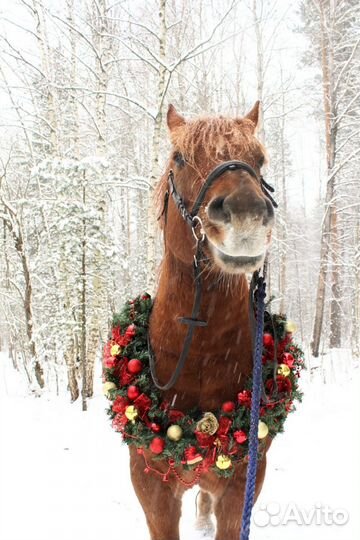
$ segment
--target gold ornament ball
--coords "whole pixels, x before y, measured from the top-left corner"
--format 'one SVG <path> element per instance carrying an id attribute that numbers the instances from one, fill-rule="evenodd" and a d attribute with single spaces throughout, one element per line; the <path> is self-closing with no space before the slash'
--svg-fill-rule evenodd
<path id="1" fill-rule="evenodd" d="M 269 433 L 269 429 L 265 422 L 261 421 L 259 421 L 258 428 L 258 438 L 261 439 L 265 438 L 268 434 Z"/>
<path id="2" fill-rule="evenodd" d="M 280 375 L 287 377 L 290 375 L 291 371 L 288 365 L 284 364 L 280 364 L 277 371 Z"/>
<path id="3" fill-rule="evenodd" d="M 110 352 L 111 356 L 115 357 L 116 356 L 120 354 L 121 350 L 120 346 L 116 344 L 115 344 L 111 347 Z"/>
<path id="4" fill-rule="evenodd" d="M 116 385 L 112 382 L 105 382 L 103 385 L 103 392 L 106 397 L 110 397 L 110 391 L 116 389 Z"/>
<path id="5" fill-rule="evenodd" d="M 135 421 L 138 416 L 138 412 L 135 406 L 133 405 L 129 405 L 125 410 L 125 417 L 133 423 L 135 423 Z"/>
<path id="6" fill-rule="evenodd" d="M 291 333 L 295 333 L 297 330 L 297 326 L 292 320 L 286 322 L 286 327 L 285 325 L 286 332 Z"/>
<path id="7" fill-rule="evenodd" d="M 216 461 L 216 465 L 219 469 L 224 470 L 228 469 L 232 464 L 231 460 L 228 456 L 221 454 L 217 457 Z"/>
<path id="8" fill-rule="evenodd" d="M 178 425 L 171 425 L 167 430 L 167 436 L 170 440 L 174 441 L 178 441 L 182 438 L 183 432 L 182 428 Z"/>

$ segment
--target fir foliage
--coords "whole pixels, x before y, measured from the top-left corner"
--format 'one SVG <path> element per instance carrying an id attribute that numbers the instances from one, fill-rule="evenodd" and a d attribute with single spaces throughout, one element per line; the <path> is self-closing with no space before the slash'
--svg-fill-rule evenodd
<path id="1" fill-rule="evenodd" d="M 189 448 L 202 458 L 203 463 L 222 477 L 229 477 L 233 473 L 234 467 L 223 470 L 216 467 L 216 458 L 219 454 L 228 455 L 232 464 L 246 460 L 248 452 L 248 439 L 241 443 L 237 442 L 235 433 L 240 431 L 248 435 L 250 428 L 250 407 L 252 380 L 248 378 L 244 390 L 234 397 L 234 411 L 224 412 L 219 402 L 219 408 L 213 412 L 219 424 L 216 434 L 210 436 L 199 431 L 198 422 L 203 418 L 204 412 L 197 408 L 185 412 L 172 410 L 169 404 L 163 401 L 161 393 L 153 383 L 150 372 L 147 337 L 152 304 L 150 296 L 145 294 L 126 303 L 122 311 L 113 316 L 113 336 L 105 347 L 104 356 L 104 378 L 106 382 L 115 384 L 115 388 L 106 391 L 110 404 L 108 412 L 114 428 L 122 434 L 125 443 L 135 445 L 139 448 L 149 448 L 155 436 L 161 438 L 165 443 L 163 451 L 159 454 L 154 454 L 153 459 L 171 459 L 176 466 L 181 465 L 186 469 L 195 469 L 197 464 L 189 465 L 186 458 L 186 452 Z M 302 395 L 298 383 L 301 370 L 304 366 L 303 351 L 292 341 L 292 336 L 287 330 L 286 316 L 281 314 L 271 314 L 268 310 L 265 315 L 264 332 L 267 339 L 263 352 L 263 376 L 264 396 L 261 402 L 261 421 L 267 425 L 271 439 L 284 430 L 284 424 L 288 414 L 295 410 L 294 401 L 301 401 Z M 131 359 L 138 359 L 143 364 L 140 373 L 129 373 L 126 362 Z M 167 434 L 167 429 L 174 424 L 182 429 L 181 438 L 176 441 L 170 440 Z M 128 398 L 128 389 L 130 385 L 136 386 L 140 395 L 134 399 Z M 137 417 L 129 420 L 127 413 L 128 406 L 135 406 Z M 119 354 L 111 356 L 111 347 L 119 345 Z M 284 364 L 288 366 L 287 375 L 282 375 L 279 371 Z M 221 425 L 225 417 L 230 427 L 222 431 Z M 260 443 L 260 456 L 264 446 L 264 438 Z"/>

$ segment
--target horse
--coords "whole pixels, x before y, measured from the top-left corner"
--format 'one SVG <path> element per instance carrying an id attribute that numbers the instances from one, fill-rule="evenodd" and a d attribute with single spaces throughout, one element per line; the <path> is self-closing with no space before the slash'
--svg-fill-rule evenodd
<path id="1" fill-rule="evenodd" d="M 259 119 L 259 101 L 244 118 L 203 117 L 188 121 L 170 104 L 167 114 L 167 122 L 172 148 L 165 172 L 157 188 L 157 201 L 163 201 L 167 194 L 170 169 L 178 192 L 185 206 L 190 209 L 197 198 L 206 178 L 215 167 L 232 160 L 240 160 L 245 164 L 243 168 L 227 168 L 207 190 L 198 209 L 198 223 L 200 228 L 195 231 L 188 226 L 173 197 L 168 197 L 166 209 L 159 221 L 164 234 L 165 243 L 158 284 L 150 320 L 149 335 L 159 381 L 166 383 L 172 375 L 182 350 L 187 330 L 179 319 L 191 313 L 195 288 L 193 271 L 194 247 L 201 236 L 204 261 L 201 268 L 202 290 L 200 316 L 208 325 L 195 328 L 185 366 L 174 386 L 163 391 L 163 397 L 183 412 L 199 406 L 204 411 L 214 410 L 242 390 L 244 382 L 252 372 L 252 342 L 249 315 L 249 297 L 248 274 L 262 267 L 270 242 L 274 216 L 272 205 L 261 185 L 261 169 L 266 158 L 265 149 L 256 136 Z M 174 477 L 162 483 L 156 475 L 144 474 L 144 457 L 131 445 L 130 450 L 131 481 L 146 517 L 151 540 L 179 540 L 179 522 L 181 515 L 181 498 L 187 488 L 186 482 L 180 482 Z M 237 463 L 232 478 L 221 478 L 211 471 L 202 474 L 198 480 L 199 489 L 197 527 L 210 529 L 212 512 L 216 518 L 216 540 L 239 540 L 246 475 L 246 463 Z M 265 450 L 258 464 L 255 498 L 259 495 L 264 480 L 266 465 L 266 452 L 270 445 L 270 437 L 265 446 Z M 166 470 L 167 464 L 159 460 L 155 465 L 160 472 Z M 184 479 L 191 479 L 192 471 L 180 471 Z M 145 457 L 150 463 L 153 456 L 149 450 L 144 450 Z"/>

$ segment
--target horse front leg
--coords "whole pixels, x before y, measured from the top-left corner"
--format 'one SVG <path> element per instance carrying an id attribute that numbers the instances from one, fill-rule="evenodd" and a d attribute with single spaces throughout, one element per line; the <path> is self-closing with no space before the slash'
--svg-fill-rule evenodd
<path id="1" fill-rule="evenodd" d="M 179 522 L 181 515 L 181 499 L 183 491 L 175 489 L 172 482 L 163 482 L 161 477 L 150 472 L 149 474 L 144 473 L 144 461 L 143 456 L 137 454 L 136 447 L 130 446 L 130 456 L 131 478 L 136 494 L 145 514 L 151 538 L 151 540 L 179 540 Z M 159 466 L 156 462 L 155 467 L 159 468 Z"/>
<path id="2" fill-rule="evenodd" d="M 196 519 L 195 528 L 204 532 L 205 533 L 209 533 L 213 532 L 214 528 L 211 518 L 213 511 L 213 502 L 211 494 L 201 489 L 197 497 L 196 503 L 197 511 L 197 515 Z"/>
<path id="3" fill-rule="evenodd" d="M 235 476 L 229 480 L 228 484 L 221 495 L 215 496 L 214 501 L 214 511 L 217 522 L 217 527 L 215 540 L 239 540 L 240 534 L 242 515 L 244 501 L 246 478 L 246 466 L 235 473 Z M 255 502 L 261 490 L 264 481 L 266 466 L 266 457 L 265 455 L 258 465 L 255 493 Z"/>

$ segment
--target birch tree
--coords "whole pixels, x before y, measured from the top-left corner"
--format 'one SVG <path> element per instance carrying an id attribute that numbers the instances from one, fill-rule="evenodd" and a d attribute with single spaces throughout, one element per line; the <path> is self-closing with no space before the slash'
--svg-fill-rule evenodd
<path id="1" fill-rule="evenodd" d="M 355 80 L 359 81 L 359 63 L 358 50 L 360 37 L 358 24 L 359 4 L 352 1 L 322 0 L 318 2 L 310 1 L 303 4 L 303 16 L 305 23 L 305 29 L 310 37 L 313 57 L 318 63 L 321 75 L 323 95 L 324 134 L 326 154 L 326 168 L 327 174 L 321 236 L 320 259 L 313 332 L 312 349 L 314 356 L 318 356 L 322 331 L 324 327 L 324 316 L 327 291 L 326 285 L 330 279 L 330 314 L 329 341 L 330 347 L 341 347 L 342 314 L 341 295 L 340 248 L 339 225 L 339 189 L 341 192 L 341 177 L 344 172 L 344 168 L 353 166 L 360 152 L 360 148 L 352 146 L 360 133 L 357 128 L 349 130 L 348 119 L 355 113 L 354 104 L 360 95 Z"/>

